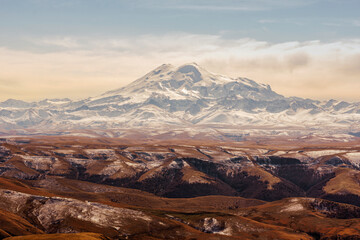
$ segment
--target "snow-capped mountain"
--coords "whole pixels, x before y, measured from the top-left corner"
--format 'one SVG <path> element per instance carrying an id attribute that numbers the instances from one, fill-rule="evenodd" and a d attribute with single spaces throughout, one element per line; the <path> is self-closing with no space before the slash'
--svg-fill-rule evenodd
<path id="1" fill-rule="evenodd" d="M 333 100 L 325 101 L 319 101 L 294 97 L 287 98 L 274 92 L 269 85 L 261 84 L 246 78 L 231 78 L 209 72 L 197 64 L 193 63 L 177 67 L 165 64 L 155 69 L 144 76 L 124 87 L 107 92 L 99 96 L 73 102 L 69 99 L 48 99 L 37 102 L 29 103 L 23 101 L 10 99 L 0 104 L 0 128 L 5 129 L 29 128 L 36 129 L 89 129 L 129 127 L 160 127 L 169 126 L 186 127 L 199 126 L 219 128 L 239 128 L 306 129 L 315 131 L 319 129 L 335 130 L 339 129 L 346 132 L 355 132 L 359 130 L 360 116 L 360 103 L 350 103 Z"/>

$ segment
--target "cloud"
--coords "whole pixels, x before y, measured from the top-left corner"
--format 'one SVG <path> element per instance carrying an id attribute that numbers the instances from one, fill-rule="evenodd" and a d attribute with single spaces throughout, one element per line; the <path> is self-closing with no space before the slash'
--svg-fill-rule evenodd
<path id="1" fill-rule="evenodd" d="M 304 52 L 299 52 L 301 53 L 296 53 L 288 55 L 286 58 L 285 62 L 287 63 L 290 70 L 293 70 L 297 68 L 304 67 L 309 64 L 310 58 L 308 54 Z"/>
<path id="2" fill-rule="evenodd" d="M 360 27 L 360 20 L 358 19 L 332 19 L 331 21 L 323 22 L 322 25 L 332 27 L 341 27 L 345 26 L 347 27 L 351 26 L 356 27 Z"/>
<path id="3" fill-rule="evenodd" d="M 262 24 L 274 23 L 277 23 L 278 21 L 279 20 L 271 19 L 261 19 L 257 21 Z"/>
<path id="4" fill-rule="evenodd" d="M 60 47 L 67 48 L 76 48 L 80 47 L 79 42 L 74 39 L 70 37 L 58 37 L 56 38 L 45 38 L 40 41 L 40 42 L 37 40 L 33 42 L 35 43 L 39 43 L 42 45 L 47 45 Z"/>
<path id="5" fill-rule="evenodd" d="M 359 27 L 360 27 L 360 20 L 353 20 L 352 22 L 354 26 Z"/>
<path id="6" fill-rule="evenodd" d="M 262 7 L 258 7 L 252 6 L 254 7 L 238 6 L 226 6 L 208 5 L 176 5 L 178 6 L 174 6 L 162 7 L 165 8 L 175 9 L 182 10 L 193 10 L 212 11 L 262 11 L 266 9 Z"/>
<path id="7" fill-rule="evenodd" d="M 184 0 L 180 1 L 176 0 L 172 1 L 164 0 L 153 0 L 146 3 L 143 1 L 137 1 L 137 6 L 142 7 L 164 9 L 186 10 L 203 11 L 263 11 L 282 8 L 292 8 L 302 6 L 311 5 L 322 1 L 327 3 L 327 0 L 264 0 L 244 0 L 240 1 L 228 0 L 199 0 L 195 1 L 191 0 Z"/>
<path id="8" fill-rule="evenodd" d="M 9 85 L 0 80 L 0 93 L 2 98 L 37 99 L 55 97 L 64 97 L 79 98 L 98 95 L 106 91 L 120 87 L 136 79 L 161 64 L 170 63 L 177 65 L 189 62 L 198 62 L 210 71 L 237 77 L 246 77 L 262 82 L 270 84 L 274 90 L 287 96 L 293 95 L 318 99 L 335 98 L 359 101 L 358 89 L 360 89 L 360 40 L 356 39 L 332 42 L 311 41 L 303 42 L 285 42 L 276 44 L 252 39 L 227 39 L 219 35 L 208 35 L 181 33 L 173 33 L 162 35 L 146 35 L 134 37 L 104 38 L 76 38 L 69 36 L 61 37 L 32 39 L 31 43 L 38 48 L 44 47 L 43 51 L 30 51 L 0 48 L 0 65 L 3 69 L 0 73 L 0 79 L 9 79 L 15 83 Z"/>

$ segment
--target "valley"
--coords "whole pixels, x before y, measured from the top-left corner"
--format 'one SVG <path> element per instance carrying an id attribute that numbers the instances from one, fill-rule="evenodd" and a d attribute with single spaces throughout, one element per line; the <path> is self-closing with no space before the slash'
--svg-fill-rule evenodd
<path id="1" fill-rule="evenodd" d="M 357 239 L 360 235 L 360 170 L 360 140 L 334 143 L 319 142 L 284 141 L 265 138 L 261 141 L 227 142 L 188 140 L 160 141 L 140 141 L 136 144 L 125 139 L 59 136 L 36 136 L 16 137 L 4 136 L 1 141 L 0 154 L 0 181 L 1 237 L 15 237 L 12 239 L 52 239 L 54 233 L 61 234 L 57 238 L 72 236 L 76 239 L 85 239 L 90 231 L 94 239 L 255 239 L 261 237 L 265 239 Z"/>

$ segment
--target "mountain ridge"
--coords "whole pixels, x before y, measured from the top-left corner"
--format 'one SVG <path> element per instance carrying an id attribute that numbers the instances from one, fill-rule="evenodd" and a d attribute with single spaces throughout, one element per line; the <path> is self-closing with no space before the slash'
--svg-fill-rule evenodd
<path id="1" fill-rule="evenodd" d="M 18 129 L 22 128 L 51 129 L 105 129 L 123 127 L 178 126 L 211 125 L 217 128 L 249 125 L 255 128 L 269 126 L 273 128 L 280 127 L 297 127 L 301 129 L 319 128 L 324 129 L 329 128 L 343 132 L 353 132 L 360 131 L 357 126 L 360 122 L 360 102 L 351 103 L 335 100 L 321 101 L 296 97 L 285 97 L 273 91 L 270 85 L 262 84 L 246 78 L 232 78 L 210 72 L 195 63 L 190 63 L 178 67 L 168 64 L 161 65 L 135 81 L 123 87 L 109 91 L 95 97 L 74 101 L 67 98 L 61 99 L 46 99 L 41 101 L 29 103 L 24 101 L 11 99 L 0 103 L 0 129 Z"/>

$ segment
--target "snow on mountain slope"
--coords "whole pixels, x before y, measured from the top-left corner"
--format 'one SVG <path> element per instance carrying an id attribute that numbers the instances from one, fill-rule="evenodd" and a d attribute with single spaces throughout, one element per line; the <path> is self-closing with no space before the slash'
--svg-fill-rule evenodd
<path id="1" fill-rule="evenodd" d="M 105 93 L 101 97 L 115 96 L 119 95 L 132 98 L 136 94 L 141 94 L 141 96 L 136 96 L 135 100 L 139 101 L 144 100 L 150 97 L 155 93 L 167 97 L 174 100 L 207 99 L 219 98 L 227 96 L 238 96 L 238 98 L 261 99 L 266 100 L 277 99 L 283 97 L 270 90 L 270 86 L 257 83 L 251 80 L 242 78 L 234 79 L 224 76 L 211 73 L 194 63 L 177 67 L 170 65 L 163 65 L 125 87 Z"/>
<path id="2" fill-rule="evenodd" d="M 214 126 L 218 128 L 226 126 L 262 128 L 266 127 L 277 128 L 296 128 L 316 131 L 320 129 L 331 130 L 341 129 L 340 132 L 359 131 L 360 115 L 360 103 L 350 103 L 335 100 L 319 101 L 294 97 L 287 98 L 274 92 L 269 85 L 261 84 L 246 78 L 231 78 L 209 72 L 195 63 L 191 63 L 177 67 L 167 64 L 162 65 L 135 81 L 124 87 L 110 91 L 98 96 L 78 101 L 72 101 L 68 99 L 48 99 L 38 102 L 28 103 L 23 101 L 10 99 L 0 104 L 0 129 L 32 128 L 41 129 L 78 129 L 132 127 L 154 127 L 175 126 L 188 128 L 195 125 Z"/>

